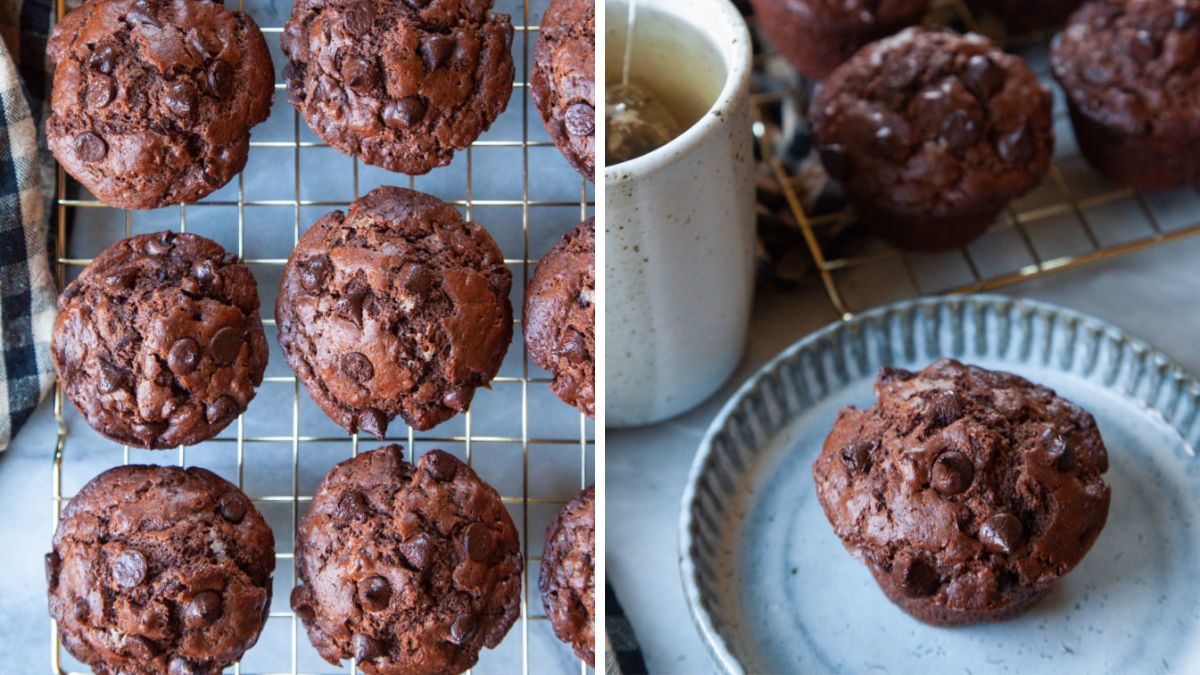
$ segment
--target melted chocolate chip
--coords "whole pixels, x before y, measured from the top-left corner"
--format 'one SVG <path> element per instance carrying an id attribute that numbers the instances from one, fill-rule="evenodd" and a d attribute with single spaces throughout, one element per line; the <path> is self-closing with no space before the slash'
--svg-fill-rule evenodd
<path id="1" fill-rule="evenodd" d="M 374 376 L 374 369 L 370 360 L 364 355 L 358 352 L 350 352 L 342 355 L 339 359 L 340 370 L 345 376 L 353 381 L 361 384 L 370 381 Z"/>
<path id="2" fill-rule="evenodd" d="M 216 60 L 209 70 L 207 76 L 207 82 L 210 93 L 214 96 L 220 99 L 224 99 L 228 98 L 233 94 L 235 82 L 234 71 L 231 65 L 227 62 L 223 60 Z"/>
<path id="3" fill-rule="evenodd" d="M 358 421 L 358 428 L 378 438 L 383 438 L 386 434 L 388 423 L 388 418 L 380 410 L 373 408 L 369 408 L 361 414 Z"/>
<path id="4" fill-rule="evenodd" d="M 188 336 L 175 341 L 169 351 L 167 360 L 169 369 L 177 375 L 185 375 L 194 371 L 199 364 L 201 357 L 201 351 L 197 342 Z"/>
<path id="5" fill-rule="evenodd" d="M 289 605 L 292 610 L 297 613 L 301 613 L 308 608 L 307 594 L 304 586 L 294 586 L 289 597 Z"/>
<path id="6" fill-rule="evenodd" d="M 1061 471 L 1068 471 L 1073 468 L 1074 464 L 1073 454 L 1065 439 L 1051 429 L 1047 429 L 1043 432 L 1042 439 L 1043 446 L 1047 453 L 1050 465 Z"/>
<path id="7" fill-rule="evenodd" d="M 370 506 L 365 496 L 361 493 L 357 491 L 352 490 L 345 493 L 338 502 L 337 511 L 337 518 L 344 520 L 365 520 L 370 512 Z"/>
<path id="8" fill-rule="evenodd" d="M 487 527 L 480 523 L 476 522 L 467 527 L 463 537 L 463 544 L 467 557 L 474 562 L 487 562 L 493 551 L 493 541 Z"/>
<path id="9" fill-rule="evenodd" d="M 235 401 L 228 395 L 222 395 L 206 407 L 206 419 L 210 425 L 214 425 L 225 422 L 239 414 L 239 407 Z"/>
<path id="10" fill-rule="evenodd" d="M 564 359 L 572 364 L 580 364 L 587 360 L 588 352 L 586 340 L 582 334 L 573 329 L 567 329 L 563 339 L 562 344 L 555 349 L 555 355 Z"/>
<path id="11" fill-rule="evenodd" d="M 102 359 L 98 361 L 97 374 L 97 390 L 104 394 L 108 394 L 127 387 L 129 379 L 129 372 L 116 366 L 105 360 Z"/>
<path id="12" fill-rule="evenodd" d="M 424 468 L 437 480 L 441 482 L 448 482 L 454 479 L 457 474 L 459 462 L 449 454 L 439 451 L 434 451 L 426 455 L 423 464 Z"/>
<path id="13" fill-rule="evenodd" d="M 851 474 L 860 473 L 866 473 L 870 467 L 872 455 L 879 447 L 879 441 L 872 439 L 852 442 L 844 446 L 840 453 L 841 460 Z"/>
<path id="14" fill-rule="evenodd" d="M 1143 63 L 1151 61 L 1157 56 L 1158 50 L 1158 46 L 1150 32 L 1145 30 L 1139 30 L 1135 35 L 1134 39 L 1129 43 L 1128 47 L 1130 55 L 1135 59 Z"/>
<path id="15" fill-rule="evenodd" d="M 74 146 L 75 152 L 79 159 L 85 162 L 96 162 L 102 160 L 106 157 L 108 151 L 108 147 L 105 141 L 98 135 L 92 132 L 84 132 L 76 137 L 74 141 Z"/>
<path id="16" fill-rule="evenodd" d="M 930 405 L 930 411 L 933 423 L 939 426 L 948 426 L 963 417 L 965 410 L 965 406 L 961 396 L 953 391 L 940 391 L 933 399 Z"/>
<path id="17" fill-rule="evenodd" d="M 478 623 L 474 616 L 464 614 L 457 617 L 451 626 L 450 633 L 450 637 L 452 642 L 457 645 L 461 645 L 465 642 L 469 641 L 474 635 L 478 627 Z"/>
<path id="18" fill-rule="evenodd" d="M 988 550 L 996 554 L 1009 555 L 1021 547 L 1024 542 L 1024 528 L 1019 519 L 1011 514 L 1003 512 L 992 515 L 983 522 L 979 530 L 979 540 Z"/>
<path id="19" fill-rule="evenodd" d="M 976 54 L 968 60 L 967 68 L 962 79 L 965 86 L 979 98 L 987 99 L 1002 88 L 1007 78 L 1004 68 L 987 56 L 982 54 Z"/>
<path id="20" fill-rule="evenodd" d="M 45 574 L 49 590 L 53 591 L 57 585 L 61 561 L 60 557 L 54 552 L 50 552 L 45 555 L 44 560 Z"/>
<path id="21" fill-rule="evenodd" d="M 1187 30 L 1192 27 L 1196 20 L 1197 14 L 1189 9 L 1182 7 L 1177 7 L 1172 14 L 1172 27 L 1176 30 L 1182 31 Z"/>
<path id="22" fill-rule="evenodd" d="M 100 109 L 106 107 L 114 100 L 116 91 L 115 85 L 110 77 L 102 75 L 93 75 L 89 79 L 85 96 L 86 105 L 94 109 Z"/>
<path id="23" fill-rule="evenodd" d="M 883 72 L 883 79 L 886 85 L 895 89 L 903 89 L 912 83 L 920 73 L 921 65 L 917 60 L 910 56 L 905 56 L 888 63 Z"/>
<path id="24" fill-rule="evenodd" d="M 144 662 L 150 661 L 154 659 L 156 655 L 156 649 L 152 643 L 144 637 L 136 635 L 125 635 L 124 640 L 124 648 L 125 652 Z"/>
<path id="25" fill-rule="evenodd" d="M 880 126 L 874 134 L 874 146 L 882 155 L 896 162 L 900 161 L 906 158 L 908 154 L 908 145 L 898 132 L 890 126 Z"/>
<path id="26" fill-rule="evenodd" d="M 409 541 L 404 542 L 399 545 L 399 549 L 402 554 L 411 567 L 417 570 L 424 570 L 429 563 L 431 555 L 431 545 L 425 534 L 418 534 Z"/>
<path id="27" fill-rule="evenodd" d="M 433 287 L 437 280 L 435 273 L 428 266 L 418 263 L 410 263 L 405 265 L 401 271 L 400 280 L 401 286 L 412 293 L 421 296 L 427 294 Z"/>
<path id="28" fill-rule="evenodd" d="M 381 576 L 373 576 L 359 581 L 357 585 L 359 604 L 368 611 L 376 612 L 387 608 L 392 592 L 389 582 Z"/>
<path id="29" fill-rule="evenodd" d="M 355 633 L 352 639 L 352 648 L 354 656 L 358 661 L 368 661 L 384 654 L 384 645 L 379 641 L 367 635 Z"/>
<path id="30" fill-rule="evenodd" d="M 577 102 L 569 107 L 566 112 L 564 118 L 566 128 L 569 134 L 579 137 L 591 135 L 594 131 L 595 125 L 595 108 L 587 102 Z"/>
<path id="31" fill-rule="evenodd" d="M 171 112 L 179 116 L 188 116 L 196 109 L 198 95 L 195 87 L 191 82 L 181 81 L 172 84 L 168 87 L 163 98 L 164 103 Z"/>
<path id="32" fill-rule="evenodd" d="M 405 129 L 419 123 L 425 116 L 427 109 L 427 105 L 420 97 L 411 96 L 400 100 L 389 102 L 385 107 L 382 114 L 382 118 L 385 125 L 393 129 Z"/>
<path id="33" fill-rule="evenodd" d="M 1034 141 L 1028 127 L 1023 125 L 1017 129 L 999 138 L 996 143 L 997 151 L 1001 158 L 1010 163 L 1023 164 L 1033 157 L 1034 149 Z"/>
<path id="34" fill-rule="evenodd" d="M 313 256 L 299 263 L 301 285 L 307 290 L 313 292 L 323 288 L 329 279 L 332 264 L 327 256 Z"/>
<path id="35" fill-rule="evenodd" d="M 137 586 L 145 580 L 147 573 L 147 563 L 145 558 L 138 550 L 128 549 L 116 555 L 112 562 L 112 573 L 114 581 L 123 588 L 132 588 Z"/>
<path id="36" fill-rule="evenodd" d="M 901 590 L 906 596 L 914 598 L 926 597 L 935 593 L 940 583 L 937 571 L 930 565 L 921 559 L 912 559 L 897 562 L 893 569 L 893 574 Z"/>
<path id="37" fill-rule="evenodd" d="M 72 611 L 72 615 L 75 621 L 81 623 L 88 621 L 90 614 L 90 609 L 87 603 L 84 599 L 80 598 L 73 603 Z"/>
<path id="38" fill-rule="evenodd" d="M 461 412 L 465 412 L 468 408 L 472 399 L 473 391 L 469 388 L 455 387 L 448 390 L 443 397 L 443 405 L 454 410 Z"/>
<path id="39" fill-rule="evenodd" d="M 248 511 L 248 507 L 244 498 L 240 495 L 234 492 L 227 492 L 221 496 L 218 502 L 217 509 L 222 518 L 231 523 L 236 524 L 240 523 L 245 517 Z"/>
<path id="40" fill-rule="evenodd" d="M 848 154 L 843 146 L 839 144 L 828 144 L 819 148 L 819 154 L 821 161 L 829 175 L 838 180 L 843 180 L 849 176 L 851 168 L 850 162 Z"/>
<path id="41" fill-rule="evenodd" d="M 963 150 L 973 145 L 979 140 L 981 133 L 980 126 L 968 111 L 959 109 L 951 112 L 942 121 L 939 137 L 951 150 L 958 151 Z"/>
<path id="42" fill-rule="evenodd" d="M 378 71 L 373 63 L 363 58 L 353 57 L 345 60 L 342 65 L 341 74 L 343 82 L 350 89 L 360 93 L 368 91 L 375 87 L 378 77 Z"/>
<path id="43" fill-rule="evenodd" d="M 975 471 L 973 462 L 965 455 L 956 451 L 949 451 L 941 453 L 935 462 L 932 471 L 931 484 L 940 494 L 948 496 L 954 495 L 964 492 L 969 488 L 973 481 Z"/>
<path id="44" fill-rule="evenodd" d="M 183 619 L 185 626 L 191 629 L 199 628 L 212 623 L 218 619 L 223 613 L 223 601 L 220 593 L 207 589 L 196 594 L 185 604 L 183 612 Z"/>
<path id="45" fill-rule="evenodd" d="M 224 326 L 216 331 L 210 342 L 210 351 L 215 362 L 220 365 L 230 365 L 235 361 L 241 350 L 243 339 L 240 331 L 232 326 Z"/>
<path id="46" fill-rule="evenodd" d="M 89 65 L 92 69 L 97 71 L 106 75 L 110 75 L 115 68 L 116 56 L 115 51 L 111 45 L 103 45 L 94 50 L 89 59 Z"/>
<path id="47" fill-rule="evenodd" d="M 421 52 L 428 70 L 433 71 L 447 64 L 453 55 L 457 45 L 456 37 L 436 34 L 428 37 L 421 43 Z"/>
<path id="48" fill-rule="evenodd" d="M 126 13 L 126 18 L 131 21 L 147 24 L 156 27 L 162 27 L 157 17 L 157 8 L 147 0 L 137 0 L 132 8 Z"/>

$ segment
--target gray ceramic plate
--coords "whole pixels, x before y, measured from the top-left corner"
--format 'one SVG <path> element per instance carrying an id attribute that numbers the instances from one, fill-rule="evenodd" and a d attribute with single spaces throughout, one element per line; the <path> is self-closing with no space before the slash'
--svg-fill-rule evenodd
<path id="1" fill-rule="evenodd" d="M 810 335 L 778 356 L 743 386 L 715 419 L 700 447 L 684 497 L 680 524 L 681 566 L 685 591 L 695 620 L 720 665 L 728 672 L 973 673 L 1200 673 L 1200 582 L 1197 575 L 1200 515 L 1200 466 L 1192 450 L 1200 444 L 1200 383 L 1149 346 L 1096 319 L 1053 306 L 995 296 L 922 299 L 882 308 Z M 1006 623 L 950 629 L 928 627 L 908 617 L 886 599 L 865 567 L 846 554 L 815 498 L 810 468 L 839 409 L 847 404 L 871 405 L 873 379 L 880 365 L 920 368 L 942 355 L 1015 373 L 1052 388 L 1094 413 L 1110 451 L 1112 504 L 1107 526 L 1086 559 L 1027 614 Z"/>

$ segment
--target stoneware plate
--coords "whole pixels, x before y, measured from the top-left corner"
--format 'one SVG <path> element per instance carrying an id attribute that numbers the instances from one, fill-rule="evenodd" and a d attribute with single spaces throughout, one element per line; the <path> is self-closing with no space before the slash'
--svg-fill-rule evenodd
<path id="1" fill-rule="evenodd" d="M 778 673 L 1200 673 L 1200 531 L 1200 468 L 1193 451 L 1200 443 L 1200 382 L 1148 345 L 1101 321 L 1053 306 L 995 296 L 962 296 L 911 301 L 878 309 L 810 335 L 783 352 L 746 383 L 716 417 L 699 449 L 683 499 L 680 527 L 680 557 L 685 593 L 697 624 L 721 667 L 731 673 Z M 873 403 L 872 380 L 882 364 L 917 370 L 942 356 L 1015 373 L 1052 388 L 1095 414 L 1110 452 L 1112 501 L 1108 523 L 1089 555 L 1032 610 L 1009 622 L 952 629 L 928 627 L 908 617 L 886 599 L 865 567 L 851 558 L 834 534 L 815 496 L 811 466 L 840 407 Z"/>

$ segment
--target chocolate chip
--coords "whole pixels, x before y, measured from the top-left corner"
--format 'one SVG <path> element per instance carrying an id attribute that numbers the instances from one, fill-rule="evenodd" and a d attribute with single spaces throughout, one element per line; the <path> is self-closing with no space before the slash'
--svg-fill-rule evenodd
<path id="1" fill-rule="evenodd" d="M 307 596 L 306 591 L 304 586 L 294 586 L 289 597 L 289 606 L 295 613 L 300 613 L 308 607 Z"/>
<path id="2" fill-rule="evenodd" d="M 457 616 L 450 629 L 450 637 L 452 642 L 457 645 L 461 645 L 472 638 L 476 632 L 478 627 L 478 623 L 474 616 L 464 614 Z"/>
<path id="3" fill-rule="evenodd" d="M 381 576 L 372 576 L 358 582 L 357 587 L 359 602 L 364 609 L 374 612 L 383 610 L 387 608 L 392 592 L 389 582 Z"/>
<path id="4" fill-rule="evenodd" d="M 1138 30 L 1134 38 L 1128 45 L 1130 55 L 1137 60 L 1144 63 L 1154 59 L 1158 52 L 1158 46 L 1150 32 L 1143 30 Z"/>
<path id="5" fill-rule="evenodd" d="M 973 462 L 965 455 L 956 451 L 948 451 L 942 453 L 935 461 L 932 471 L 931 483 L 935 490 L 946 496 L 955 495 L 963 492 L 969 488 L 973 480 L 975 471 Z"/>
<path id="6" fill-rule="evenodd" d="M 200 362 L 201 352 L 198 343 L 190 337 L 184 337 L 175 341 L 169 351 L 167 360 L 169 369 L 177 375 L 185 375 L 194 371 Z"/>
<path id="7" fill-rule="evenodd" d="M 821 161 L 829 175 L 835 179 L 839 180 L 843 180 L 850 174 L 851 166 L 847 151 L 841 144 L 829 144 L 820 147 L 818 151 Z"/>
<path id="8" fill-rule="evenodd" d="M 145 558 L 138 550 L 127 549 L 116 555 L 112 563 L 112 570 L 113 578 L 118 585 L 125 588 L 134 588 L 143 582 L 147 573 L 147 563 Z"/>
<path id="9" fill-rule="evenodd" d="M 223 612 L 223 602 L 221 594 L 212 590 L 205 590 L 194 595 L 185 605 L 183 611 L 183 620 L 186 627 L 192 629 L 199 628 L 212 623 L 220 617 Z"/>
<path id="10" fill-rule="evenodd" d="M 354 657 L 359 661 L 368 661 L 377 657 L 384 653 L 384 647 L 381 642 L 371 637 L 364 634 L 354 634 L 352 641 L 352 645 Z"/>
<path id="11" fill-rule="evenodd" d="M 874 144 L 876 149 L 887 158 L 892 160 L 898 162 L 906 158 L 908 153 L 908 147 L 906 142 L 896 130 L 889 126 L 881 126 L 876 131 L 874 135 Z"/>
<path id="12" fill-rule="evenodd" d="M 44 559 L 45 575 L 49 589 L 53 591 L 57 585 L 61 561 L 60 557 L 54 552 L 50 552 L 45 555 Z"/>
<path id="13" fill-rule="evenodd" d="M 243 339 L 239 330 L 231 326 L 224 326 L 218 329 L 211 339 L 210 344 L 210 352 L 218 365 L 230 365 L 235 361 L 241 350 Z"/>
<path id="14" fill-rule="evenodd" d="M 109 77 L 102 75 L 94 75 L 89 78 L 85 98 L 86 104 L 93 109 L 98 109 L 106 107 L 112 102 L 115 97 L 115 85 Z"/>
<path id="15" fill-rule="evenodd" d="M 941 391 L 936 394 L 930 404 L 930 411 L 933 423 L 939 426 L 948 426 L 963 417 L 965 413 L 965 407 L 962 397 L 954 391 Z"/>
<path id="16" fill-rule="evenodd" d="M 885 84 L 894 89 L 903 89 L 913 82 L 919 74 L 921 69 L 920 63 L 910 56 L 905 56 L 887 63 L 882 76 Z"/>
<path id="17" fill-rule="evenodd" d="M 476 522 L 468 526 L 463 536 L 464 548 L 468 558 L 475 562 L 487 562 L 491 556 L 493 548 L 492 538 L 486 526 Z"/>
<path id="18" fill-rule="evenodd" d="M 153 644 L 145 638 L 137 635 L 125 635 L 123 640 L 125 652 L 144 662 L 152 661 L 156 655 L 156 650 Z"/>
<path id="19" fill-rule="evenodd" d="M 368 408 L 359 416 L 358 425 L 359 429 L 381 439 L 385 436 L 388 424 L 388 418 L 380 410 L 373 408 Z"/>
<path id="20" fill-rule="evenodd" d="M 189 661 L 185 658 L 176 656 L 171 660 L 168 669 L 168 675 L 197 675 L 200 671 Z"/>
<path id="21" fill-rule="evenodd" d="M 975 54 L 968 61 L 967 68 L 963 78 L 964 85 L 978 97 L 985 99 L 989 98 L 1003 87 L 1007 78 L 1004 68 L 987 56 L 982 54 Z"/>
<path id="22" fill-rule="evenodd" d="M 353 35 L 361 37 L 366 35 L 370 29 L 374 18 L 374 9 L 371 2 L 361 2 L 345 9 L 343 16 L 344 25 Z"/>
<path id="23" fill-rule="evenodd" d="M 327 282 L 330 275 L 331 265 L 328 256 L 319 255 L 310 257 L 299 263 L 300 278 L 302 286 L 307 290 L 311 292 L 322 289 Z"/>
<path id="24" fill-rule="evenodd" d="M 571 364 L 580 364 L 587 360 L 588 352 L 586 340 L 582 334 L 575 330 L 568 328 L 565 332 L 563 344 L 555 349 L 555 355 L 564 359 Z"/>
<path id="25" fill-rule="evenodd" d="M 443 482 L 448 482 L 454 479 L 457 474 L 458 467 L 460 463 L 457 459 L 447 453 L 435 450 L 426 454 L 422 462 L 422 466 L 437 480 Z"/>
<path id="26" fill-rule="evenodd" d="M 850 473 L 866 473 L 870 467 L 872 454 L 879 448 L 879 441 L 873 439 L 852 442 L 847 444 L 841 449 L 840 456 L 843 463 Z"/>
<path id="27" fill-rule="evenodd" d="M 448 63 L 454 52 L 457 45 L 456 37 L 436 34 L 427 37 L 421 44 L 421 52 L 428 70 L 432 71 Z"/>
<path id="28" fill-rule="evenodd" d="M 72 611 L 72 615 L 75 621 L 82 623 L 87 621 L 90 616 L 90 609 L 87 603 L 84 599 L 80 598 L 73 603 Z"/>
<path id="29" fill-rule="evenodd" d="M 365 496 L 361 493 L 354 490 L 350 490 L 343 494 L 338 503 L 336 515 L 339 519 L 346 520 L 365 520 L 370 512 L 370 506 Z"/>
<path id="30" fill-rule="evenodd" d="M 181 81 L 172 84 L 168 87 L 163 99 L 165 105 L 174 114 L 180 116 L 186 116 L 190 114 L 196 109 L 197 101 L 197 92 L 195 87 L 191 82 Z"/>
<path id="31" fill-rule="evenodd" d="M 126 13 L 126 19 L 147 24 L 156 27 L 162 27 L 157 18 L 157 8 L 151 4 L 148 0 L 137 0 L 132 8 Z"/>
<path id="32" fill-rule="evenodd" d="M 371 380 L 374 376 L 374 369 L 370 360 L 364 355 L 358 352 L 350 352 L 341 355 L 339 359 L 339 364 L 341 372 L 348 378 L 358 383 L 365 383 Z"/>
<path id="33" fill-rule="evenodd" d="M 382 114 L 382 118 L 385 125 L 393 129 L 403 129 L 408 128 L 420 122 L 425 116 L 427 107 L 424 101 L 415 95 L 400 100 L 389 102 L 385 107 Z"/>
<path id="34" fill-rule="evenodd" d="M 460 412 L 465 412 L 468 408 L 472 399 L 473 392 L 470 388 L 464 387 L 455 387 L 450 389 L 444 394 L 442 402 L 447 407 Z"/>
<path id="35" fill-rule="evenodd" d="M 1065 439 L 1059 434 L 1055 433 L 1053 429 L 1047 429 L 1043 432 L 1042 439 L 1043 446 L 1047 453 L 1050 465 L 1061 471 L 1068 471 L 1073 468 L 1074 464 L 1073 454 Z"/>
<path id="36" fill-rule="evenodd" d="M 577 102 L 569 107 L 565 114 L 565 126 L 570 135 L 578 137 L 591 135 L 594 131 L 595 125 L 595 108 L 587 102 Z"/>
<path id="37" fill-rule="evenodd" d="M 429 565 L 431 554 L 431 545 L 428 538 L 423 534 L 418 534 L 409 541 L 404 542 L 399 545 L 399 550 L 411 567 L 417 570 L 423 570 Z"/>
<path id="38" fill-rule="evenodd" d="M 1008 555 L 1019 549 L 1024 542 L 1024 528 L 1019 519 L 1010 513 L 1001 512 L 993 515 L 985 520 L 979 528 L 979 541 L 990 551 L 997 554 Z"/>
<path id="39" fill-rule="evenodd" d="M 1023 164 L 1033 157 L 1034 145 L 1032 135 L 1027 126 L 1021 127 L 999 138 L 996 143 L 997 151 L 1001 158 L 1010 163 Z"/>
<path id="40" fill-rule="evenodd" d="M 228 395 L 222 395 L 206 407 L 206 419 L 210 425 L 214 425 L 225 422 L 239 414 L 239 407 L 235 401 Z"/>
<path id="41" fill-rule="evenodd" d="M 369 292 L 369 287 L 363 282 L 355 278 L 347 287 L 335 305 L 337 311 L 360 327 L 362 326 L 364 301 Z"/>
<path id="42" fill-rule="evenodd" d="M 107 154 L 108 148 L 106 142 L 98 135 L 92 132 L 84 132 L 76 137 L 74 143 L 75 154 L 84 162 L 96 162 L 105 158 Z"/>
<path id="43" fill-rule="evenodd" d="M 900 560 L 894 565 L 893 574 L 902 592 L 907 596 L 913 598 L 927 597 L 935 592 L 940 584 L 940 580 L 936 571 L 931 565 L 918 558 Z"/>
<path id="44" fill-rule="evenodd" d="M 97 374 L 97 390 L 104 394 L 108 394 L 124 388 L 128 386 L 129 372 L 112 364 L 106 360 L 101 359 L 98 361 Z"/>
<path id="45" fill-rule="evenodd" d="M 940 139 L 952 150 L 957 151 L 966 149 L 978 141 L 981 130 L 979 125 L 968 111 L 960 109 L 952 112 L 943 119 L 940 130 Z"/>
<path id="46" fill-rule="evenodd" d="M 406 3 L 412 7 L 418 9 L 422 9 L 430 4 L 431 0 L 405 0 Z"/>
<path id="47" fill-rule="evenodd" d="M 104 45 L 94 49 L 89 59 L 89 65 L 92 69 L 109 76 L 115 68 L 116 56 L 115 51 L 111 45 Z"/>
<path id="48" fill-rule="evenodd" d="M 231 65 L 227 62 L 223 60 L 216 60 L 210 68 L 207 75 L 207 82 L 210 93 L 214 96 L 220 99 L 225 99 L 229 97 L 233 94 L 235 82 L 234 71 Z"/>
<path id="49" fill-rule="evenodd" d="M 360 93 L 371 90 L 376 84 L 378 74 L 374 64 L 363 58 L 353 57 L 346 59 L 343 63 L 341 70 L 342 82 L 349 88 Z"/>
<path id="50" fill-rule="evenodd" d="M 400 276 L 400 283 L 403 288 L 417 295 L 425 295 L 432 289 L 437 280 L 435 273 L 428 266 L 417 263 L 408 263 L 402 268 Z"/>
<path id="51" fill-rule="evenodd" d="M 240 495 L 234 492 L 227 492 L 219 498 L 217 508 L 219 514 L 227 521 L 234 524 L 240 523 L 245 517 L 248 511 L 248 507 L 244 498 Z"/>
<path id="52" fill-rule="evenodd" d="M 1197 14 L 1187 8 L 1179 7 L 1172 12 L 1172 25 L 1174 29 L 1182 31 L 1191 28 L 1195 21 Z"/>
<path id="53" fill-rule="evenodd" d="M 175 238 L 175 233 L 168 230 L 158 233 L 145 241 L 145 245 L 147 253 L 158 256 L 165 255 L 171 251 Z"/>

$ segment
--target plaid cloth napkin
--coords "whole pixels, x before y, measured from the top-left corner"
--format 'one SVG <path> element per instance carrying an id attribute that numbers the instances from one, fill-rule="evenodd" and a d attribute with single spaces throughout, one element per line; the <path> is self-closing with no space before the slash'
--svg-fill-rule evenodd
<path id="1" fill-rule="evenodd" d="M 54 382 L 49 346 L 55 315 L 56 286 L 47 261 L 47 200 L 53 187 L 52 166 L 43 141 L 39 142 L 40 121 L 46 81 L 45 40 L 51 14 L 50 0 L 0 0 L 0 105 L 0 351 L 0 451 L 4 450 Z"/>

